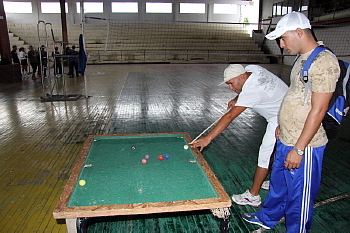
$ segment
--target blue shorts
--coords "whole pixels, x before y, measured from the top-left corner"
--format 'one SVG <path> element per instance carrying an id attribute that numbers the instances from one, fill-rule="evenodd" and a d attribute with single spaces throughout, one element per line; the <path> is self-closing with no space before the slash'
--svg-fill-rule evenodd
<path id="1" fill-rule="evenodd" d="M 319 189 L 321 179 L 322 163 L 325 146 L 317 147 L 318 148 L 306 147 L 305 150 L 304 157 L 298 169 L 293 169 L 289 170 L 284 168 L 286 156 L 293 147 L 284 145 L 280 140 L 277 141 L 276 154 L 271 173 L 270 184 L 270 190 L 268 194 L 261 210 L 256 213 L 256 216 L 267 226 L 273 228 L 276 223 L 279 222 L 282 217 L 285 216 L 287 232 L 307 232 L 311 227 L 313 212 L 313 206 L 316 195 Z"/>

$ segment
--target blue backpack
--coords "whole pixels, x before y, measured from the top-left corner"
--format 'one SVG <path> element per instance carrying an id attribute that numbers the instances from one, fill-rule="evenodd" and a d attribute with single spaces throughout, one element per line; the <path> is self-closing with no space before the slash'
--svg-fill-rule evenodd
<path id="1" fill-rule="evenodd" d="M 336 88 L 332 96 L 330 101 L 328 110 L 322 122 L 323 126 L 325 130 L 338 130 L 341 128 L 341 124 L 349 109 L 350 105 L 349 95 L 350 89 L 350 84 L 349 80 L 350 72 L 349 63 L 343 61 L 338 59 L 338 61 L 340 68 L 340 75 L 336 84 Z M 308 87 L 311 91 L 311 85 L 308 81 L 308 71 L 313 61 L 319 53 L 328 48 L 324 47 L 316 47 L 306 61 L 303 66 L 302 73 L 303 79 L 306 87 L 305 89 L 306 93 Z M 299 58 L 299 54 L 295 60 L 295 61 Z"/>

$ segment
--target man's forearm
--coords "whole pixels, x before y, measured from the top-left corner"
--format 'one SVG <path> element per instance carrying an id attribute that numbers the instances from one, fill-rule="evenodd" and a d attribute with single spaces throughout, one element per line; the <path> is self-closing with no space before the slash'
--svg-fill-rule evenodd
<path id="1" fill-rule="evenodd" d="M 302 131 L 300 136 L 295 145 L 298 149 L 302 149 L 303 150 L 310 142 L 311 141 L 318 130 L 320 126 L 325 114 L 326 114 L 328 107 L 329 101 L 332 95 L 332 93 L 312 93 L 312 108 L 308 115 L 306 120 Z"/>
<path id="2" fill-rule="evenodd" d="M 206 137 L 210 138 L 210 140 L 214 139 L 216 137 L 226 129 L 230 123 L 246 109 L 246 107 L 238 106 L 234 106 L 232 109 L 221 118 L 214 128 L 210 131 Z"/>

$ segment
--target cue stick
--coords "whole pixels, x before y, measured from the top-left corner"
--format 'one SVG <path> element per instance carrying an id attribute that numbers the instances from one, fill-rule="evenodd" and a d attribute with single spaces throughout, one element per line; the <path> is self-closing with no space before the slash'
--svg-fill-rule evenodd
<path id="1" fill-rule="evenodd" d="M 208 127 L 200 134 L 189 144 L 191 144 L 196 140 L 202 136 L 205 132 L 218 122 L 225 114 L 229 112 L 232 108 L 229 109 L 221 116 Z"/>

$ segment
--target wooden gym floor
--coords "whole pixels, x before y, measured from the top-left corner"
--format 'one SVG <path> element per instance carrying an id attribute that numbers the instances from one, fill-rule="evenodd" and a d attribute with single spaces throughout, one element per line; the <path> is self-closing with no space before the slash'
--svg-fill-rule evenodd
<path id="1" fill-rule="evenodd" d="M 84 77 L 71 79 L 67 78 L 67 94 L 80 94 L 84 96 L 75 101 L 40 102 L 40 98 L 47 89 L 43 92 L 40 79 L 34 80 L 29 79 L 19 83 L 0 83 L 0 148 L 0 232 L 66 232 L 64 221 L 56 221 L 51 215 L 84 142 L 88 135 L 112 133 L 142 133 L 187 132 L 194 138 L 225 112 L 227 102 L 234 96 L 227 86 L 217 86 L 222 80 L 222 74 L 227 64 L 195 64 L 191 65 L 175 64 L 129 64 L 127 65 L 99 65 L 87 67 L 87 91 L 84 87 Z M 229 195 L 242 193 L 251 185 L 259 148 L 266 124 L 264 119 L 248 109 L 240 116 L 219 136 L 202 153 Z M 349 120 L 343 128 L 329 144 L 326 150 L 321 188 L 317 198 L 312 232 L 349 232 L 350 179 L 348 180 L 350 164 L 350 149 Z M 126 216 L 97 219 L 90 225 L 89 232 L 206 232 L 219 232 L 219 221 L 207 211 L 137 216 Z M 241 212 L 254 212 L 260 208 L 232 204 L 230 221 L 231 225 L 230 232 L 251 232 L 259 228 L 240 219 Z M 262 65 L 279 76 L 288 83 L 290 67 L 281 65 Z M 283 223 L 266 232 L 285 232 Z M 261 194 L 264 199 L 267 192 L 262 190 Z M 86 90 L 88 97 L 84 98 Z"/>

